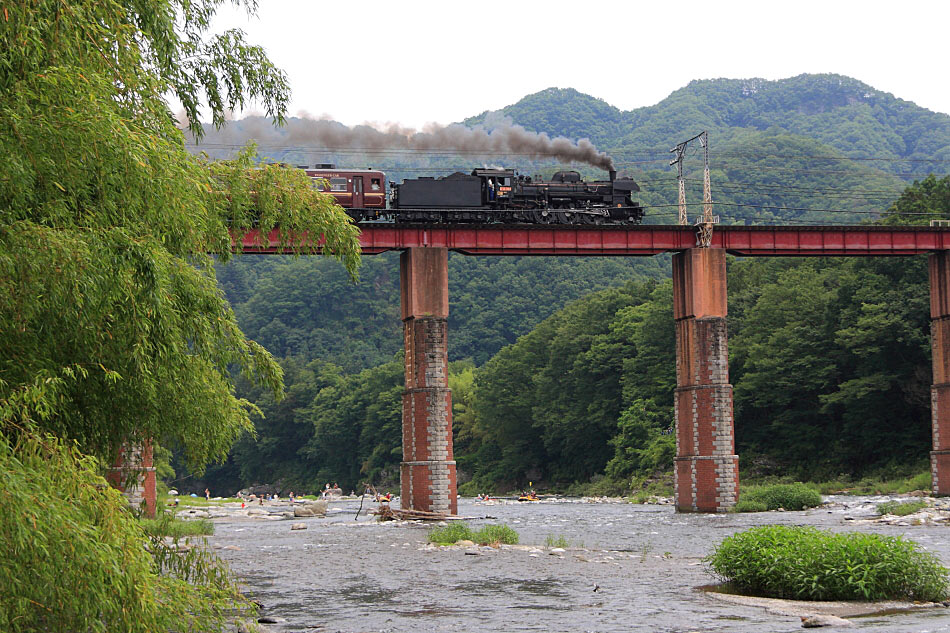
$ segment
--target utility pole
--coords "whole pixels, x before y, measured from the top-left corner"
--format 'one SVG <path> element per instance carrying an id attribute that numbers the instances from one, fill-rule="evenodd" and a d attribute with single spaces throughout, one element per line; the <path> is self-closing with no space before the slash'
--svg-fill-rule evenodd
<path id="1" fill-rule="evenodd" d="M 713 225 L 718 222 L 718 217 L 713 216 L 710 178 L 708 154 L 708 134 L 705 130 L 698 137 L 701 146 L 704 152 L 703 206 L 703 214 L 701 222 L 698 223 L 697 246 L 703 248 L 709 248 L 711 244 L 713 229 Z"/>
<path id="2" fill-rule="evenodd" d="M 698 140 L 704 150 L 704 210 L 701 224 L 714 223 L 712 216 L 712 207 L 708 166 L 708 135 L 706 131 L 678 144 L 669 151 L 676 156 L 669 162 L 670 166 L 676 165 L 677 169 L 678 191 L 678 206 L 679 210 L 678 225 L 688 225 L 688 220 L 686 207 L 685 182 L 683 170 L 683 165 L 686 152 L 689 143 Z"/>
<path id="3" fill-rule="evenodd" d="M 678 225 L 684 225 L 688 224 L 688 220 L 686 207 L 685 186 L 683 171 L 683 162 L 687 145 L 690 141 L 685 141 L 676 145 L 670 152 L 676 152 L 675 158 L 670 161 L 670 166 L 676 165 L 677 169 L 678 193 Z"/>

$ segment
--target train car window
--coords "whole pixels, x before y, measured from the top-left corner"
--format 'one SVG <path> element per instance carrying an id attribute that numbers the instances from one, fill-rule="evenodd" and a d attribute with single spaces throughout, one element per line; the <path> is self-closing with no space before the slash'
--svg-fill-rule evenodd
<path id="1" fill-rule="evenodd" d="M 319 191 L 328 191 L 328 184 L 326 180 L 322 178 L 312 178 L 312 186 Z"/>
<path id="2" fill-rule="evenodd" d="M 338 192 L 343 192 L 347 191 L 347 178 L 330 178 L 331 191 Z"/>
<path id="3" fill-rule="evenodd" d="M 375 191 L 379 191 L 381 187 L 381 182 L 379 178 L 371 178 L 371 190 Z"/>

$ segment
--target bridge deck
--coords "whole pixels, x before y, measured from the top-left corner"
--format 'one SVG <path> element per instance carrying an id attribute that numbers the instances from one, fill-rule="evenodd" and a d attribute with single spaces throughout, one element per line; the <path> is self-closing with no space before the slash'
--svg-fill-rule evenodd
<path id="1" fill-rule="evenodd" d="M 696 229 L 690 226 L 646 225 L 625 227 L 603 226 L 448 225 L 362 224 L 361 244 L 366 255 L 414 247 L 442 247 L 469 255 L 610 256 L 648 256 L 666 252 L 682 251 L 696 246 Z M 904 256 L 950 249 L 950 228 L 914 226 L 715 226 L 711 247 L 725 249 L 732 254 L 746 256 Z M 258 233 L 252 231 L 241 238 L 246 253 L 281 253 L 273 234 L 264 247 L 257 244 Z"/>

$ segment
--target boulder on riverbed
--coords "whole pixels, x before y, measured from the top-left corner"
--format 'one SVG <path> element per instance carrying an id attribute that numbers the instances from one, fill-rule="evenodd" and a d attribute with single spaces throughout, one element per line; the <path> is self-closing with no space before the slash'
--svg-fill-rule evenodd
<path id="1" fill-rule="evenodd" d="M 807 628 L 815 628 L 828 626 L 839 627 L 849 627 L 853 625 L 852 621 L 831 615 L 816 615 L 812 616 L 801 616 L 802 623 L 802 627 Z"/>
<path id="2" fill-rule="evenodd" d="M 301 504 L 295 504 L 294 511 L 294 517 L 302 518 L 303 517 L 326 517 L 328 503 L 323 500 L 317 500 L 315 501 L 307 501 Z"/>

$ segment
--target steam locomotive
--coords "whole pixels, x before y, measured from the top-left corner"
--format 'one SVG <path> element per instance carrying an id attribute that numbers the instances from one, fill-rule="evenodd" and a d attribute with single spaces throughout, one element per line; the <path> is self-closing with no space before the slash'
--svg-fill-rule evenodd
<path id="1" fill-rule="evenodd" d="M 359 169 L 337 169 L 332 165 L 323 164 L 314 167 L 302 166 L 310 177 L 332 195 L 355 221 L 387 221 L 402 223 L 628 224 L 640 224 L 644 210 L 632 196 L 640 187 L 630 178 L 617 178 L 615 171 L 609 171 L 609 180 L 584 182 L 577 171 L 558 171 L 549 182 L 524 176 L 510 169 L 475 168 L 470 174 L 458 172 L 442 177 L 425 177 L 404 180 L 401 184 L 391 183 L 388 198 L 386 194 L 386 174 L 380 171 Z"/>

